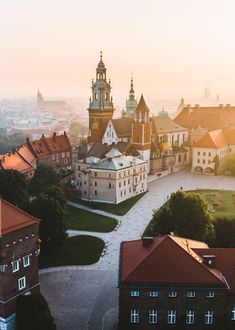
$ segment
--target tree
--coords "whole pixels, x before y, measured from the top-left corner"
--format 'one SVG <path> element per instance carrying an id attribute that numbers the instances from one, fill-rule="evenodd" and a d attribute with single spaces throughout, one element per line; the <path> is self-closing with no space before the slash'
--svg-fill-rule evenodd
<path id="1" fill-rule="evenodd" d="M 18 296 L 16 303 L 16 320 L 17 330 L 33 330 L 31 329 L 38 330 L 56 330 L 56 326 L 54 322 L 54 319 L 51 313 L 47 303 L 45 299 L 41 293 L 34 291 L 36 292 L 29 292 L 25 294 Z"/>
<path id="2" fill-rule="evenodd" d="M 0 195 L 2 198 L 16 206 L 25 210 L 27 208 L 28 202 L 28 194 L 27 190 L 28 186 L 27 182 L 24 176 L 19 172 L 15 170 L 11 169 L 7 170 L 0 170 Z"/>
<path id="3" fill-rule="evenodd" d="M 219 166 L 220 164 L 218 155 L 216 155 L 213 160 L 212 163 L 214 163 L 214 172 L 216 176 L 218 173 Z"/>
<path id="4" fill-rule="evenodd" d="M 206 201 L 198 194 L 194 193 L 189 193 L 181 191 L 176 191 L 178 192 L 172 194 L 170 200 L 161 208 L 156 212 L 155 212 L 152 220 L 154 228 L 154 234 L 168 234 L 173 231 L 177 235 L 193 239 L 200 240 L 213 241 L 214 230 L 211 216 L 208 210 L 208 205 Z"/>
<path id="5" fill-rule="evenodd" d="M 59 178 L 60 178 L 58 174 L 54 169 L 54 168 L 48 165 L 44 164 L 38 164 L 34 177 L 31 180 L 29 184 L 29 193 L 33 196 L 38 196 L 41 192 L 49 187 L 60 184 L 59 183 Z"/>
<path id="6" fill-rule="evenodd" d="M 59 187 L 53 186 L 46 189 L 40 194 L 31 202 L 29 211 L 33 216 L 37 217 L 42 220 L 39 225 L 42 253 L 49 253 L 57 247 L 62 245 L 66 237 L 66 233 L 67 225 L 66 227 L 67 215 L 67 202 L 63 190 Z"/>
<path id="7" fill-rule="evenodd" d="M 226 170 L 230 171 L 232 175 L 235 175 L 235 153 L 230 153 L 232 154 L 229 154 L 226 160 Z"/>
<path id="8" fill-rule="evenodd" d="M 215 241 L 213 245 L 216 247 L 235 247 L 235 234 L 234 236 L 235 230 L 235 218 L 216 218 L 214 222 L 215 234 Z"/>

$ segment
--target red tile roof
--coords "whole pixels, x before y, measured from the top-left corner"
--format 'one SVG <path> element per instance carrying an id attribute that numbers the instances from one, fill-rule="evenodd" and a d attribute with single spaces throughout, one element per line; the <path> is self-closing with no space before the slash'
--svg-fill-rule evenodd
<path id="1" fill-rule="evenodd" d="M 135 110 L 135 113 L 141 112 L 145 112 L 149 113 L 150 111 L 147 105 L 146 104 L 145 100 L 143 96 L 143 94 L 142 94 L 139 102 Z"/>
<path id="2" fill-rule="evenodd" d="M 39 222 L 40 220 L 26 213 L 15 206 L 11 204 L 4 200 L 0 199 L 0 236 L 25 227 L 32 225 Z"/>
<path id="3" fill-rule="evenodd" d="M 217 149 L 225 146 L 234 144 L 235 146 L 235 129 L 225 128 L 226 129 L 221 129 L 213 131 L 208 132 L 206 135 L 199 140 L 193 145 L 194 147 L 205 148 L 215 148 Z"/>
<path id="4" fill-rule="evenodd" d="M 202 256 L 205 255 L 213 255 L 215 256 L 214 265 L 217 269 L 219 269 L 224 276 L 226 280 L 227 281 L 231 291 L 230 292 L 231 294 L 235 294 L 235 248 L 209 248 L 205 250 L 203 249 L 195 249 L 196 253 Z"/>
<path id="5" fill-rule="evenodd" d="M 207 250 L 208 246 L 204 243 L 173 236 L 160 236 L 154 238 L 152 242 L 145 246 L 143 246 L 142 240 L 123 242 L 121 247 L 120 279 L 122 284 L 144 284 L 148 283 L 160 285 L 188 285 L 201 286 L 208 285 L 213 286 L 226 287 L 226 283 L 218 270 L 210 268 L 203 263 L 203 258 L 194 251 L 193 248 L 202 248 Z"/>
<path id="6" fill-rule="evenodd" d="M 193 145 L 194 147 L 207 148 L 220 148 L 225 146 L 228 145 L 228 142 L 225 135 L 223 130 L 221 129 L 209 132 L 203 137 L 199 140 Z"/>
<path id="7" fill-rule="evenodd" d="M 226 127 L 230 127 L 235 125 L 235 106 L 211 107 L 187 107 L 182 108 L 184 109 L 178 114 L 174 120 L 178 124 L 187 128 L 195 128 L 199 127 L 205 128 L 210 131 L 211 130 L 215 130 Z"/>
<path id="8" fill-rule="evenodd" d="M 33 169 L 31 165 L 25 160 L 16 152 L 15 152 L 4 155 L 0 155 L 1 165 L 2 168 L 6 170 L 11 169 L 17 170 L 18 171 L 23 174 Z"/>

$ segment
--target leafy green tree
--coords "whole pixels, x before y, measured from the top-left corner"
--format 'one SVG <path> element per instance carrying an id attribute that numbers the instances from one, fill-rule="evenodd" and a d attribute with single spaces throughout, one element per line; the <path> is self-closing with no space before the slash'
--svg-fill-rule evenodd
<path id="1" fill-rule="evenodd" d="M 19 133 L 16 133 L 12 135 L 8 135 L 0 129 L 0 154 L 2 154 L 6 153 L 10 151 L 14 148 L 24 143 L 26 138 L 23 134 Z"/>
<path id="2" fill-rule="evenodd" d="M 216 155 L 213 160 L 212 163 L 214 163 L 214 172 L 217 176 L 218 173 L 219 165 L 219 159 L 218 155 Z"/>
<path id="3" fill-rule="evenodd" d="M 235 173 L 235 153 L 230 153 L 232 154 L 229 154 L 226 160 L 226 169 L 231 172 L 231 173 L 234 177 Z"/>
<path id="4" fill-rule="evenodd" d="M 0 196 L 7 201 L 20 208 L 25 209 L 27 208 L 28 202 L 28 184 L 24 176 L 19 172 L 15 170 L 11 169 L 7 170 L 0 170 Z"/>
<path id="5" fill-rule="evenodd" d="M 214 220 L 215 236 L 215 241 L 213 245 L 216 247 L 235 247 L 235 234 L 234 236 L 235 230 L 235 217 L 233 218 L 228 218 L 224 217 L 226 218 L 218 218 Z"/>
<path id="6" fill-rule="evenodd" d="M 189 193 L 181 191 L 176 191 L 178 192 L 172 194 L 170 200 L 161 208 L 156 212 L 155 212 L 152 220 L 152 224 L 153 234 L 169 234 L 171 231 L 180 236 L 200 240 L 205 240 L 209 242 L 213 241 L 214 233 L 214 229 L 211 216 L 208 210 L 208 205 L 206 201 L 198 194 L 194 193 Z"/>
<path id="7" fill-rule="evenodd" d="M 54 249 L 59 246 L 63 244 L 66 237 L 66 233 L 67 225 L 66 227 L 67 217 L 67 208 L 66 199 L 63 191 L 60 187 L 56 186 L 51 187 L 46 189 L 33 200 L 30 205 L 30 213 L 41 220 L 39 227 L 40 231 L 40 238 L 42 242 L 41 246 L 42 250 L 42 253 L 50 253 Z"/>
<path id="8" fill-rule="evenodd" d="M 56 330 L 56 325 L 55 325 L 53 316 L 51 314 L 50 310 L 46 301 L 42 294 L 38 292 L 32 292 L 18 296 L 16 303 L 16 320 L 17 330 Z"/>
<path id="9" fill-rule="evenodd" d="M 38 196 L 41 192 L 49 187 L 59 185 L 59 181 L 60 177 L 58 173 L 54 170 L 54 168 L 48 165 L 44 164 L 38 164 L 34 177 L 31 180 L 29 184 L 29 191 L 30 195 L 34 196 Z"/>

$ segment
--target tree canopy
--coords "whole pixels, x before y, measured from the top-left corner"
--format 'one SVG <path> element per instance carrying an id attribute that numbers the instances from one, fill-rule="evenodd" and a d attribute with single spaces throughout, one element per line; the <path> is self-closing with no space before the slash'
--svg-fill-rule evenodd
<path id="1" fill-rule="evenodd" d="M 231 172 L 232 175 L 235 175 L 235 153 L 230 153 L 232 154 L 229 154 L 226 160 L 226 169 Z"/>
<path id="2" fill-rule="evenodd" d="M 7 170 L 0 170 L 0 196 L 7 201 L 16 206 L 25 210 L 27 208 L 28 200 L 28 184 L 25 178 L 22 174 L 15 170 L 11 169 Z"/>
<path id="3" fill-rule="evenodd" d="M 59 179 L 60 179 L 59 175 L 54 169 L 54 168 L 48 165 L 44 164 L 38 164 L 35 173 L 34 177 L 31 180 L 29 184 L 29 191 L 32 196 L 37 196 L 44 190 L 52 186 L 60 184 L 59 183 Z"/>
<path id="4" fill-rule="evenodd" d="M 214 233 L 212 218 L 208 210 L 208 204 L 199 194 L 180 191 L 176 191 L 178 192 L 172 194 L 168 202 L 164 205 L 160 209 L 155 211 L 153 217 L 152 221 L 148 229 L 147 228 L 148 235 L 165 234 L 169 234 L 171 231 L 180 236 L 200 240 L 212 241 Z"/>
<path id="5" fill-rule="evenodd" d="M 56 330 L 56 325 L 55 325 L 53 316 L 51 314 L 50 310 L 46 301 L 42 294 L 38 292 L 31 292 L 29 293 L 18 296 L 16 303 L 16 318 L 17 330 L 33 330 L 31 329 L 38 330 Z"/>
<path id="6" fill-rule="evenodd" d="M 62 245 L 66 237 L 66 233 L 67 211 L 66 199 L 63 191 L 60 187 L 56 186 L 52 186 L 46 189 L 33 200 L 30 205 L 30 213 L 41 220 L 39 227 L 40 231 L 40 234 L 42 253 L 47 253 L 51 251 L 55 248 Z"/>

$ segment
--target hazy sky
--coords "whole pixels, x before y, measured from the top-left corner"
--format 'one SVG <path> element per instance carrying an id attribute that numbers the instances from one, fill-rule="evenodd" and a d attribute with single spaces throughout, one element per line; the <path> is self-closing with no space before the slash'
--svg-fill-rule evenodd
<path id="1" fill-rule="evenodd" d="M 183 95 L 201 95 L 205 87 L 210 87 L 213 92 L 232 96 L 235 90 L 235 0 L 98 0 L 0 0 L 0 96 L 33 96 L 39 86 L 45 96 L 62 96 L 89 97 L 91 80 L 95 75 L 95 69 L 99 59 L 99 51 L 103 50 L 103 58 L 112 82 L 114 98 L 128 93 L 131 72 L 133 72 L 137 94 L 144 90 L 145 95 L 150 96 L 154 94 L 160 97 L 175 97 Z"/>

